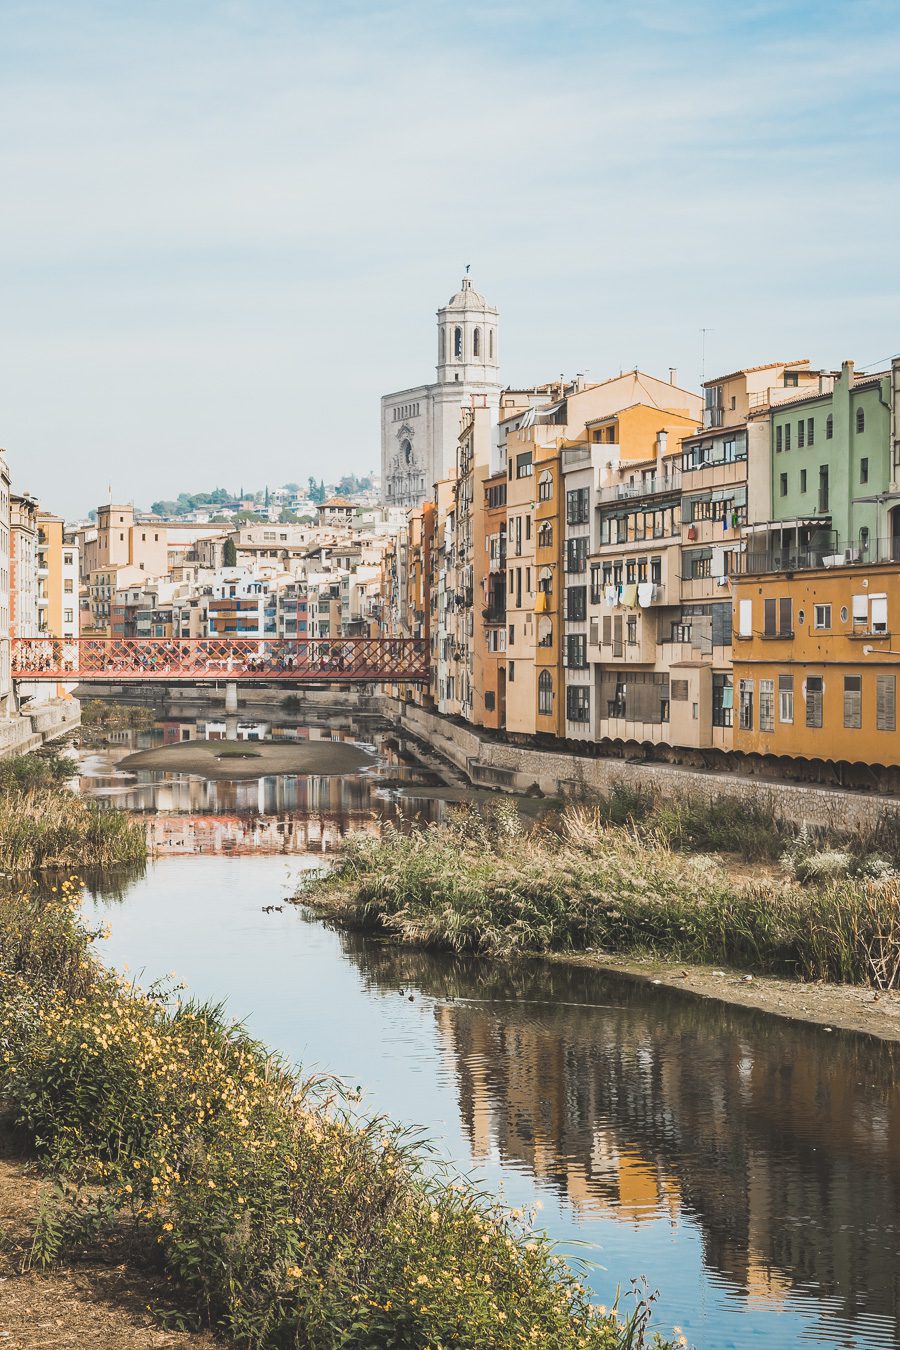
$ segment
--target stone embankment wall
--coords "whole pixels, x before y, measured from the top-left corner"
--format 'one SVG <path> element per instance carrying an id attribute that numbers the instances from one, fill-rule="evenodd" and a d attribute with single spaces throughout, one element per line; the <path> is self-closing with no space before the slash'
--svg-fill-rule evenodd
<path id="1" fill-rule="evenodd" d="M 0 757 L 26 753 L 64 735 L 78 726 L 80 722 L 80 703 L 74 699 L 54 699 L 36 706 L 26 705 L 19 715 L 6 721 L 0 721 Z"/>
<path id="2" fill-rule="evenodd" d="M 722 798 L 771 803 L 783 817 L 798 824 L 848 831 L 873 822 L 882 812 L 900 817 L 900 799 L 880 795 L 768 781 L 714 772 L 705 772 L 662 764 L 587 757 L 511 745 L 481 736 L 475 731 L 417 707 L 384 697 L 379 703 L 385 716 L 428 744 L 466 774 L 473 785 L 525 793 L 536 785 L 545 795 L 564 795 L 587 791 L 607 792 L 616 784 L 659 791 L 671 796 L 688 792 L 707 797 L 712 811 Z"/>

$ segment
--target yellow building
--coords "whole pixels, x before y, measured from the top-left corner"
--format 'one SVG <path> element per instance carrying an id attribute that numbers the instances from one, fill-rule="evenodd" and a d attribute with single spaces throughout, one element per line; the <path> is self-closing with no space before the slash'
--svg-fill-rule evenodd
<path id="1" fill-rule="evenodd" d="M 853 765 L 900 766 L 900 739 L 897 735 L 897 676 L 900 671 L 900 639 L 891 635 L 900 627 L 900 570 L 895 562 L 872 566 L 852 565 L 734 578 L 734 748 L 749 754 L 795 758 Z"/>
<path id="2" fill-rule="evenodd" d="M 43 511 L 37 511 L 37 551 L 38 627 L 40 632 L 59 637 L 75 638 L 79 636 L 79 547 L 76 533 L 67 529 L 62 518 Z"/>

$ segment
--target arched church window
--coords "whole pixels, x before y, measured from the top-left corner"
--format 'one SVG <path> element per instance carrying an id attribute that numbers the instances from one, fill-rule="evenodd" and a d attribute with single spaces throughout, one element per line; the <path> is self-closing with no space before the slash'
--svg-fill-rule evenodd
<path id="1" fill-rule="evenodd" d="M 412 448 L 409 440 L 404 440 L 401 446 L 401 453 L 405 464 L 408 465 L 412 462 Z"/>
<path id="2" fill-rule="evenodd" d="M 473 336 L 473 354 L 477 359 L 481 354 L 481 329 L 476 327 Z"/>
<path id="3" fill-rule="evenodd" d="M 454 330 L 454 357 L 458 360 L 462 359 L 463 352 L 462 347 L 462 329 L 458 325 Z"/>
<path id="4" fill-rule="evenodd" d="M 494 350 L 494 334 L 493 330 L 489 330 L 489 358 L 493 360 Z"/>
<path id="5" fill-rule="evenodd" d="M 441 329 L 440 338 L 440 358 L 442 362 L 446 360 L 446 330 Z"/>

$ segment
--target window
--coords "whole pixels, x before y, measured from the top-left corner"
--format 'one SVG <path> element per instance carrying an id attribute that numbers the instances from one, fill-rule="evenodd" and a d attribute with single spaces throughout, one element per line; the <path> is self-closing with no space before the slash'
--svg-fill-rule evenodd
<path id="1" fill-rule="evenodd" d="M 862 595 L 854 595 L 852 598 L 852 609 L 853 623 L 854 627 L 865 627 L 868 622 L 868 597 L 864 594 Z"/>
<path id="2" fill-rule="evenodd" d="M 525 520 L 525 537 L 526 541 L 531 539 L 532 535 L 532 519 L 530 515 L 526 515 Z"/>
<path id="3" fill-rule="evenodd" d="M 776 452 L 781 452 L 783 448 L 783 437 L 782 428 L 780 425 L 776 427 Z"/>
<path id="4" fill-rule="evenodd" d="M 797 426 L 797 442 L 798 448 L 803 448 L 805 443 L 805 423 L 803 419 L 799 419 Z"/>
<path id="5" fill-rule="evenodd" d="M 844 675 L 844 727 L 851 729 L 860 729 L 862 724 L 862 678 L 858 675 Z"/>
<path id="6" fill-rule="evenodd" d="M 819 512 L 827 512 L 829 509 L 829 470 L 828 465 L 822 465 L 819 470 L 819 493 L 818 508 Z"/>
<path id="7" fill-rule="evenodd" d="M 566 638 L 566 666 L 571 669 L 584 669 L 587 665 L 587 639 L 585 634 L 569 634 Z"/>
<path id="8" fill-rule="evenodd" d="M 517 479 L 522 479 L 533 475 L 533 456 L 531 451 L 516 455 L 516 475 Z"/>
<path id="9" fill-rule="evenodd" d="M 485 711 L 491 712 L 495 710 L 495 691 L 486 691 L 484 695 L 484 701 Z"/>
<path id="10" fill-rule="evenodd" d="M 489 330 L 489 358 L 493 359 L 494 349 L 494 335 L 493 330 Z"/>
<path id="11" fill-rule="evenodd" d="M 801 469 L 800 471 L 799 478 L 800 492 L 805 493 L 807 489 L 807 469 Z"/>
<path id="12" fill-rule="evenodd" d="M 826 419 L 826 439 L 829 440 L 833 438 L 833 417 L 830 413 Z"/>
<path id="13" fill-rule="evenodd" d="M 873 633 L 888 633 L 887 595 L 871 595 L 870 600 L 870 620 L 869 631 Z"/>
<path id="14" fill-rule="evenodd" d="M 744 638 L 750 638 L 752 635 L 752 600 L 748 599 L 741 599 L 739 603 L 738 626 L 738 636 Z"/>
<path id="15" fill-rule="evenodd" d="M 792 600 L 788 597 L 776 598 L 765 598 L 764 603 L 764 636 L 769 638 L 780 637 L 789 637 L 793 635 L 792 624 Z"/>
<path id="16" fill-rule="evenodd" d="M 64 623 L 72 624 L 74 620 L 72 608 L 64 610 L 63 619 Z"/>
<path id="17" fill-rule="evenodd" d="M 612 646 L 612 615 L 604 615 L 602 619 L 602 636 L 601 641 L 603 646 Z"/>
<path id="18" fill-rule="evenodd" d="M 628 616 L 626 622 L 626 641 L 627 645 L 637 645 L 637 616 Z"/>
<path id="19" fill-rule="evenodd" d="M 739 725 L 742 730 L 753 730 L 753 698 L 754 686 L 752 680 L 743 679 L 739 683 Z"/>
<path id="20" fill-rule="evenodd" d="M 547 501 L 551 499 L 553 495 L 553 476 L 550 470 L 543 470 L 539 476 L 538 493 L 538 497 L 540 501 Z"/>
<path id="21" fill-rule="evenodd" d="M 473 334 L 473 354 L 477 359 L 481 354 L 481 332 L 480 328 L 476 327 Z"/>
<path id="22" fill-rule="evenodd" d="M 580 524 L 587 523 L 589 516 L 589 488 L 585 487 L 573 490 L 567 493 L 567 524 Z"/>
<path id="23" fill-rule="evenodd" d="M 712 677 L 712 725 L 718 727 L 731 727 L 733 719 L 733 682 L 731 674 L 714 673 Z"/>
<path id="24" fill-rule="evenodd" d="M 774 679 L 761 679 L 759 686 L 759 732 L 774 732 L 774 707 L 775 703 L 774 686 Z"/>
<path id="25" fill-rule="evenodd" d="M 537 531 L 537 543 L 538 547 L 544 549 L 551 548 L 553 544 L 553 527 L 551 522 L 545 521 L 540 524 Z"/>
<path id="26" fill-rule="evenodd" d="M 896 731 L 896 677 L 892 675 L 878 675 L 876 683 L 876 730 Z"/>
<path id="27" fill-rule="evenodd" d="M 552 715 L 553 699 L 552 677 L 548 671 L 543 670 L 538 677 L 538 715 L 547 716 Z"/>
<path id="28" fill-rule="evenodd" d="M 784 426 L 784 451 L 790 451 L 791 447 L 791 425 L 787 422 Z"/>
<path id="29" fill-rule="evenodd" d="M 856 433 L 862 433 L 865 429 L 865 414 L 864 409 L 861 407 L 856 410 Z"/>
<path id="30" fill-rule="evenodd" d="M 807 426 L 806 435 L 807 445 L 811 446 L 814 444 L 815 436 L 815 424 L 814 419 L 811 417 L 807 419 Z"/>
<path id="31" fill-rule="evenodd" d="M 821 728 L 823 724 L 823 679 L 819 676 L 808 676 L 806 680 L 805 700 L 806 704 L 806 727 L 811 728 Z"/>
<path id="32" fill-rule="evenodd" d="M 454 330 L 454 357 L 458 360 L 462 359 L 463 352 L 462 347 L 462 329 L 458 325 Z"/>
<path id="33" fill-rule="evenodd" d="M 780 475 L 779 483 L 780 495 L 783 497 L 787 495 L 788 491 L 788 476 L 785 472 Z"/>
<path id="34" fill-rule="evenodd" d="M 565 569 L 567 573 L 582 573 L 586 571 L 588 542 L 587 536 L 566 539 L 566 558 Z"/>
<path id="35" fill-rule="evenodd" d="M 796 371 L 785 371 L 783 379 L 784 379 L 784 387 L 798 387 L 799 383 L 799 373 Z"/>
<path id="36" fill-rule="evenodd" d="M 593 564 L 590 570 L 591 602 L 595 604 L 600 603 L 604 597 L 604 591 L 603 582 L 601 578 L 601 565 Z"/>
<path id="37" fill-rule="evenodd" d="M 510 682 L 514 682 L 515 676 L 515 665 L 514 661 L 508 661 L 508 678 Z"/>
<path id="38" fill-rule="evenodd" d="M 662 580 L 661 557 L 657 556 L 650 559 L 650 581 L 656 585 L 660 585 Z"/>
<path id="39" fill-rule="evenodd" d="M 580 723 L 588 723 L 590 714 L 590 692 L 588 686 L 576 686 L 567 688 L 566 695 L 566 708 L 567 720 Z"/>
<path id="40" fill-rule="evenodd" d="M 566 618 L 570 621 L 582 621 L 586 619 L 587 599 L 587 590 L 586 586 L 567 587 L 566 594 Z"/>
<path id="41" fill-rule="evenodd" d="M 862 457 L 860 461 L 860 484 L 867 484 L 869 479 L 869 461 L 867 457 Z"/>
<path id="42" fill-rule="evenodd" d="M 814 607 L 814 629 L 821 631 L 830 630 L 832 625 L 832 606 L 829 604 L 816 604 Z"/>
<path id="43" fill-rule="evenodd" d="M 779 709 L 779 722 L 785 724 L 793 724 L 793 709 L 794 693 L 793 674 L 779 674 L 778 679 Z"/>
<path id="44" fill-rule="evenodd" d="M 66 578 L 64 581 L 64 592 L 68 594 L 73 593 L 74 589 L 74 581 L 70 578 Z"/>

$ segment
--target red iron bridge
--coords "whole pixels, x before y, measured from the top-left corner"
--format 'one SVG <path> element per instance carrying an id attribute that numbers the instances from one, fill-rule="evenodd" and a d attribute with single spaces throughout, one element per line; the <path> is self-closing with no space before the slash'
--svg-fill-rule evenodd
<path id="1" fill-rule="evenodd" d="M 11 640 L 11 676 L 18 681 L 172 683 L 218 681 L 274 681 L 292 684 L 323 682 L 343 684 L 362 683 L 426 683 L 429 678 L 429 653 L 427 640 L 389 637 L 293 638 L 218 637 L 197 639 L 91 638 L 17 638 Z"/>

